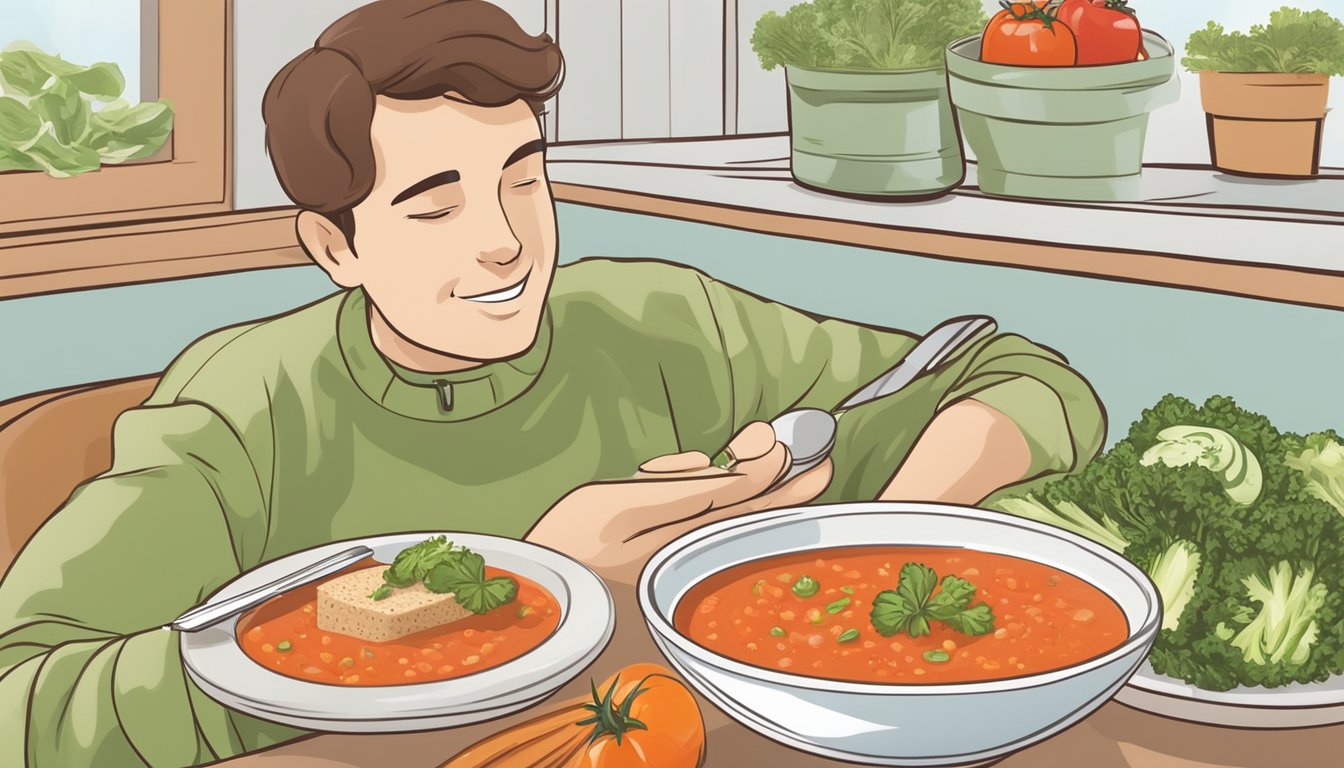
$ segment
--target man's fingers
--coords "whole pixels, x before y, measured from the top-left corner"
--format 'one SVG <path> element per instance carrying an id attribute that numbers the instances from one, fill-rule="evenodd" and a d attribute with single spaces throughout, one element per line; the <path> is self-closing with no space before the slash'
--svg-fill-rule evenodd
<path id="1" fill-rule="evenodd" d="M 758 458 L 742 461 L 730 472 L 714 469 L 703 473 L 651 475 L 606 484 L 606 492 L 623 494 L 616 506 L 622 510 L 612 521 L 616 530 L 628 532 L 627 537 L 714 509 L 739 503 L 760 494 L 783 474 L 789 460 L 788 450 L 781 444 L 776 442 L 773 447 Z"/>
<path id="2" fill-rule="evenodd" d="M 802 473 L 777 487 L 765 493 L 743 502 L 741 506 L 746 507 L 751 511 L 760 511 L 783 507 L 803 505 L 813 500 L 827 489 L 833 476 L 833 465 L 829 458 L 816 466 Z"/>
<path id="3" fill-rule="evenodd" d="M 709 510 L 695 516 L 644 532 L 625 546 L 639 546 L 647 549 L 649 554 L 676 538 L 691 531 L 718 521 L 765 510 L 806 504 L 826 490 L 832 478 L 832 464 L 829 458 L 819 465 L 791 479 L 776 489 L 738 504 Z"/>
<path id="4" fill-rule="evenodd" d="M 774 431 L 769 423 L 758 421 L 749 423 L 733 437 L 728 446 L 736 460 L 740 462 L 759 458 L 765 455 L 775 446 L 776 442 Z"/>
<path id="5" fill-rule="evenodd" d="M 790 461 L 788 450 L 782 443 L 774 442 L 769 449 L 752 458 L 738 457 L 738 462 L 732 471 L 724 473 L 718 478 L 703 478 L 707 480 L 718 479 L 717 483 L 704 483 L 688 501 L 687 508 L 692 511 L 728 506 L 759 495 L 785 473 Z"/>
<path id="6" fill-rule="evenodd" d="M 657 474 L 685 472 L 708 468 L 710 464 L 709 458 L 705 453 L 698 451 L 686 452 L 659 456 L 647 461 L 639 467 L 639 472 L 644 473 Z"/>

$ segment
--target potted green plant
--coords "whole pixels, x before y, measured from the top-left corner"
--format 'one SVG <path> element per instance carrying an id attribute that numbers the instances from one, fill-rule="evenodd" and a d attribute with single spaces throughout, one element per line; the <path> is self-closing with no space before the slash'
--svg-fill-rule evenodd
<path id="1" fill-rule="evenodd" d="M 815 0 L 791 7 L 784 15 L 768 12 L 757 21 L 751 41 L 764 69 L 786 68 L 792 175 L 800 185 L 825 192 L 872 199 L 921 199 L 939 196 L 962 182 L 965 163 L 947 88 L 942 50 L 948 42 L 982 27 L 986 20 L 979 0 Z"/>
<path id="2" fill-rule="evenodd" d="M 1215 21 L 1190 36 L 1182 64 L 1190 71 L 1199 73 L 1202 105 L 1206 113 L 1211 161 L 1217 169 L 1236 174 L 1272 177 L 1304 177 L 1318 174 L 1329 81 L 1331 75 L 1344 75 L 1344 23 L 1321 10 L 1306 11 L 1285 7 L 1271 13 L 1268 25 L 1253 25 L 1247 35 L 1239 31 L 1226 32 Z"/>
<path id="3" fill-rule="evenodd" d="M 976 183 L 983 193 L 998 196 L 1060 200 L 1113 201 L 1140 199 L 1143 152 L 1149 113 L 1179 99 L 1180 83 L 1175 74 L 1175 49 L 1160 35 L 1139 25 L 1133 9 L 1122 3 L 1097 0 L 1079 3 L 1036 0 L 1031 4 L 1007 2 L 982 33 L 952 42 L 946 50 L 950 92 L 966 142 L 976 155 Z M 1127 54 L 1117 61 L 1115 53 L 1123 47 Z M 1079 64 L 1100 59 L 1109 63 Z"/>

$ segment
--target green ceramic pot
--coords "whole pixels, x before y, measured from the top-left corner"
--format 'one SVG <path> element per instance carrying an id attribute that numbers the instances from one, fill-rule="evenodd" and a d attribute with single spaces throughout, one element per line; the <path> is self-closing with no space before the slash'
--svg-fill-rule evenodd
<path id="1" fill-rule="evenodd" d="M 950 43 L 946 55 L 950 92 L 965 139 L 976 156 L 979 189 L 992 195 L 1069 200 L 1110 201 L 1138 199 L 1144 142 L 1149 111 L 1179 100 L 1180 84 L 1175 75 L 1174 48 L 1157 33 L 1144 30 L 1144 44 L 1150 59 L 1116 65 L 1068 67 L 1032 67 L 989 64 L 980 61 L 980 34 Z"/>
<path id="2" fill-rule="evenodd" d="M 831 193 L 882 200 L 925 199 L 941 195 L 961 183 L 965 172 L 965 164 L 949 96 L 944 68 L 897 71 L 824 70 L 787 66 L 792 175 L 800 185 Z"/>

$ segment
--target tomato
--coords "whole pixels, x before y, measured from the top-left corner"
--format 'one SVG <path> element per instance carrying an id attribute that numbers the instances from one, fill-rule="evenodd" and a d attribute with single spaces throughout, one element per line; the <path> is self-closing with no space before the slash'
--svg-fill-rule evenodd
<path id="1" fill-rule="evenodd" d="M 1077 49 L 1074 35 L 1067 25 L 1059 21 L 1055 13 L 1045 0 L 1035 0 L 1031 3 L 1012 3 L 1002 0 L 1003 9 L 991 19 L 982 38 L 981 60 L 990 63 L 1025 66 L 1070 66 L 1077 63 Z"/>
<path id="2" fill-rule="evenodd" d="M 622 670 L 616 678 L 608 682 L 604 697 L 607 703 L 609 719 L 599 713 L 594 713 L 594 723 L 600 734 L 574 764 L 574 768 L 694 768 L 702 762 L 705 738 L 703 724 L 697 703 L 686 687 L 661 667 L 651 664 L 634 664 Z"/>
<path id="3" fill-rule="evenodd" d="M 1058 18 L 1072 30 L 1077 42 L 1077 65 L 1100 65 L 1124 63 L 1139 60 L 1142 43 L 1141 27 L 1133 10 L 1128 7 L 1127 0 L 1065 0 L 1058 10 Z"/>

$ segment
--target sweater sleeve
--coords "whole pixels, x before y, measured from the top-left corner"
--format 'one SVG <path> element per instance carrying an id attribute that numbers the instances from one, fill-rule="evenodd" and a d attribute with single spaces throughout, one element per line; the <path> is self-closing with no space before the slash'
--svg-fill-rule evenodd
<path id="1" fill-rule="evenodd" d="M 82 486 L 31 539 L 0 584 L 0 765 L 34 768 L 94 766 L 184 766 L 208 762 L 299 735 L 300 731 L 255 720 L 210 701 L 186 678 L 179 652 L 179 634 L 160 628 L 253 563 L 265 542 L 266 508 L 261 483 L 233 427 L 208 405 L 188 401 L 155 403 L 159 393 L 147 405 L 122 414 L 114 430 L 114 464 L 108 472 Z"/>
<path id="2" fill-rule="evenodd" d="M 919 377 L 903 390 L 842 413 L 833 454 L 834 480 L 819 501 L 870 500 L 880 493 L 938 411 L 963 399 L 972 398 L 1003 412 L 1020 428 L 1032 453 L 1026 482 L 1080 468 L 1097 454 L 1104 438 L 1105 422 L 1103 407 L 1088 383 L 1057 353 L 1015 334 L 995 333 L 973 342 L 934 371 Z M 755 296 L 702 276 L 731 372 L 735 427 L 754 420 L 769 420 L 790 408 L 809 407 L 833 410 L 850 395 L 899 361 L 919 340 L 908 333 L 813 316 Z"/>

